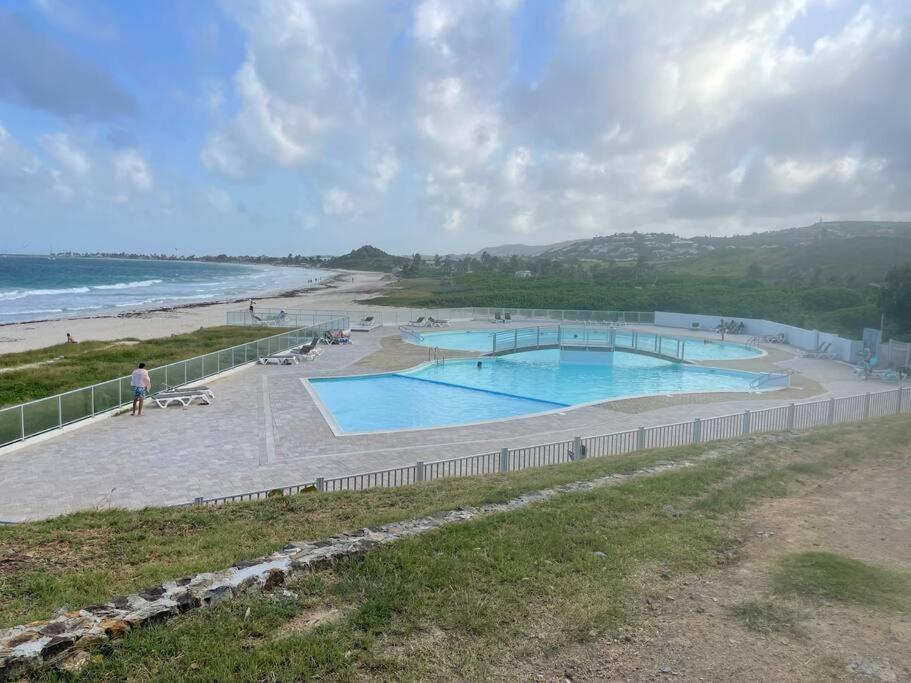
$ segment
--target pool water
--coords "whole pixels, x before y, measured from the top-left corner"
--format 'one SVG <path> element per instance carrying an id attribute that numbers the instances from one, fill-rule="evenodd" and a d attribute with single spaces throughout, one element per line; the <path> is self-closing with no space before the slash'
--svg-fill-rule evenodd
<path id="1" fill-rule="evenodd" d="M 639 395 L 727 391 L 749 391 L 751 383 L 761 375 L 753 373 L 680 364 L 641 355 L 615 352 L 612 363 L 560 363 L 560 350 L 538 350 L 494 358 L 476 359 L 449 360 L 442 364 L 425 365 L 410 371 L 357 377 L 317 378 L 308 381 L 341 432 L 349 433 L 435 427 L 529 415 L 596 401 Z M 603 361 L 602 352 L 591 352 L 593 357 Z"/>
<path id="2" fill-rule="evenodd" d="M 751 358 L 761 356 L 763 352 L 755 348 L 740 344 L 682 337 L 676 337 L 661 335 L 663 351 L 675 356 L 678 339 L 684 346 L 684 358 L 688 360 L 729 360 Z M 493 334 L 502 333 L 509 328 L 503 328 L 496 330 L 479 330 L 434 332 L 421 334 L 420 345 L 442 349 L 489 352 L 492 350 Z M 608 327 L 581 326 L 577 327 L 564 325 L 561 330 L 565 339 L 575 338 L 606 342 L 610 331 Z M 639 332 L 638 337 L 639 348 L 649 348 L 654 344 L 655 334 Z M 616 342 L 620 345 L 631 345 L 632 332 L 620 329 L 615 332 Z"/>

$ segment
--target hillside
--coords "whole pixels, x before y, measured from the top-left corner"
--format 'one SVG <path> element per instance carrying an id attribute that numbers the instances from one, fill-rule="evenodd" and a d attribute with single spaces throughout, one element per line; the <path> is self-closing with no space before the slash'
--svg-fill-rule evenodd
<path id="1" fill-rule="evenodd" d="M 325 263 L 326 268 L 342 268 L 346 269 L 391 272 L 411 262 L 410 258 L 391 255 L 371 245 L 366 245 L 344 255 L 332 258 Z"/>
<path id="2" fill-rule="evenodd" d="M 834 277 L 842 282 L 851 277 L 858 283 L 881 280 L 887 269 L 911 259 L 911 222 L 840 221 L 818 223 L 810 226 L 727 237 L 703 237 L 683 238 L 667 233 L 624 233 L 538 246 L 506 245 L 482 250 L 493 256 L 507 257 L 513 255 L 561 260 L 629 262 L 644 261 L 654 264 L 672 264 L 674 268 L 687 272 L 739 275 L 755 263 L 768 277 L 785 280 L 817 278 L 826 281 Z"/>

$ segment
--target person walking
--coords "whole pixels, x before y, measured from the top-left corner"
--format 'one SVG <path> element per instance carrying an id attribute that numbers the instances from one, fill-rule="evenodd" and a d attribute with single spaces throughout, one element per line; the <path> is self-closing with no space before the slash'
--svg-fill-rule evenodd
<path id="1" fill-rule="evenodd" d="M 141 362 L 131 375 L 131 385 L 133 392 L 132 416 L 141 416 L 145 396 L 151 389 L 151 382 L 149 374 L 145 367 L 145 363 Z"/>
<path id="2" fill-rule="evenodd" d="M 249 312 L 251 316 L 251 317 L 255 317 L 255 310 L 254 301 L 255 300 L 251 299 L 249 305 Z"/>

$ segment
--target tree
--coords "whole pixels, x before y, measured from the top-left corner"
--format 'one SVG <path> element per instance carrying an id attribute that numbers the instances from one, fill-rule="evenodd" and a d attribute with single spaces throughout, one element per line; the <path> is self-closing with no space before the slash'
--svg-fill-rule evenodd
<path id="1" fill-rule="evenodd" d="M 894 326 L 903 331 L 911 331 L 911 262 L 906 264 L 894 267 L 886 274 L 884 286 L 880 289 L 879 304 L 880 310 Z"/>

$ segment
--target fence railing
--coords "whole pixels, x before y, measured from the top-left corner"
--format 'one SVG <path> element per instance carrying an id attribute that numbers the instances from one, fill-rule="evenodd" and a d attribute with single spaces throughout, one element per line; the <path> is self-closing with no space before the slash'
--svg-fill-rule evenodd
<path id="1" fill-rule="evenodd" d="M 355 491 L 373 488 L 389 488 L 448 478 L 516 471 L 595 457 L 619 456 L 643 450 L 684 446 L 730 439 L 757 433 L 801 430 L 911 412 L 911 386 L 892 390 L 788 405 L 707 418 L 701 418 L 660 426 L 646 427 L 543 444 L 497 451 L 444 460 L 419 461 L 415 464 L 363 473 L 329 478 L 320 477 L 311 482 L 267 490 L 208 499 L 197 498 L 192 504 L 210 505 L 291 494 L 306 490 L 329 491 Z"/>
<path id="2" fill-rule="evenodd" d="M 370 315 L 381 325 L 399 326 L 408 324 L 422 317 L 453 321 L 492 320 L 498 312 L 502 318 L 508 313 L 511 319 L 517 321 L 528 320 L 562 322 L 636 323 L 645 324 L 654 324 L 654 312 L 620 311 L 599 311 L 488 307 L 438 308 L 392 308 L 385 307 L 350 310 L 328 310 L 255 308 L 255 319 L 246 308 L 227 312 L 227 325 L 264 325 L 276 320 L 284 313 L 284 320 L 289 324 L 302 326 L 316 323 L 339 316 L 347 317 L 356 322 Z"/>
<path id="3" fill-rule="evenodd" d="M 525 328 L 516 328 L 495 332 L 491 337 L 491 354 L 496 355 L 542 348 L 591 349 L 620 350 L 644 353 L 676 360 L 684 360 L 686 339 L 679 337 L 670 337 L 631 330 L 622 330 L 608 325 L 586 326 L 579 327 L 573 326 L 551 325 Z"/>
<path id="4" fill-rule="evenodd" d="M 132 402 L 130 377 L 126 376 L 6 408 L 0 409 L 0 446 L 21 441 L 124 406 Z M 256 361 L 259 357 L 288 350 L 330 330 L 348 326 L 348 320 L 342 317 L 329 320 L 228 348 L 150 369 L 149 374 L 153 387 L 177 387 L 189 384 L 239 366 Z"/>

